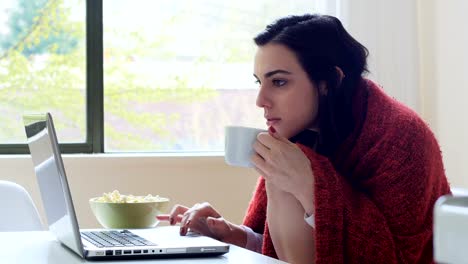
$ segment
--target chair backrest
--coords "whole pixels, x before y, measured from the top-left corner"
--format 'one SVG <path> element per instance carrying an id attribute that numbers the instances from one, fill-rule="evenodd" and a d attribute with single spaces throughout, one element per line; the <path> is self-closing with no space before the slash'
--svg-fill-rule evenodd
<path id="1" fill-rule="evenodd" d="M 13 182 L 5 181 L 0 181 L 0 231 L 27 231 L 44 230 L 37 210 L 34 203 L 29 194 L 22 186 Z"/>
<path id="2" fill-rule="evenodd" d="M 468 189 L 459 187 L 452 187 L 451 190 L 453 196 L 468 196 Z"/>

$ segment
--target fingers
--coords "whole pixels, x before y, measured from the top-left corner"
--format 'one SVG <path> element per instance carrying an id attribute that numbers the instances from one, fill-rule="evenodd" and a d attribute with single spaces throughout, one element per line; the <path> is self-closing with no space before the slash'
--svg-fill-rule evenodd
<path id="1" fill-rule="evenodd" d="M 184 212 L 184 214 L 183 214 L 180 226 L 180 235 L 187 235 L 185 234 L 189 231 L 187 230 L 192 227 L 191 223 L 195 215 L 199 214 L 200 210 L 200 204 L 198 203 L 197 203 L 191 207 L 191 208 Z"/>
<path id="2" fill-rule="evenodd" d="M 259 167 L 263 165 L 262 164 L 266 163 L 266 160 L 261 156 L 259 155 L 261 154 L 255 153 L 251 156 L 250 160 L 252 164 L 254 164 L 255 167 Z"/>
<path id="3" fill-rule="evenodd" d="M 156 218 L 160 221 L 166 221 L 171 222 L 171 218 L 169 214 L 160 214 L 162 215 L 157 215 Z M 182 215 L 177 215 L 176 217 L 175 215 L 175 220 L 173 224 L 170 225 L 172 225 L 176 223 L 179 223 L 182 219 Z"/>
<path id="4" fill-rule="evenodd" d="M 157 215 L 156 218 L 160 221 L 169 221 L 170 216 L 167 214 L 162 215 L 161 213 L 161 215 Z"/>
<path id="5" fill-rule="evenodd" d="M 266 147 L 271 150 L 272 149 L 277 149 L 281 147 L 281 144 L 288 143 L 292 143 L 287 139 L 282 137 L 277 133 L 276 133 L 272 135 L 271 132 L 262 132 L 257 135 L 257 141 L 258 141 Z"/>
<path id="6" fill-rule="evenodd" d="M 189 229 L 197 229 L 194 231 L 199 231 L 203 232 L 204 230 L 199 227 L 206 225 L 206 217 L 210 217 L 209 216 L 218 218 L 222 216 L 207 202 L 200 204 L 196 204 L 191 208 L 186 211 L 183 216 L 181 221 L 180 232 L 181 235 L 186 235 Z M 209 235 L 208 233 L 204 235 Z"/>
<path id="7" fill-rule="evenodd" d="M 254 167 L 257 172 L 264 177 L 267 177 L 269 174 L 271 170 L 271 167 L 265 159 L 257 153 L 255 153 L 251 158 L 251 162 L 255 165 Z"/>
<path id="8" fill-rule="evenodd" d="M 273 147 L 278 144 L 278 141 L 289 144 L 293 144 L 288 139 L 282 136 L 275 130 L 273 126 L 270 126 L 268 132 L 263 132 L 258 134 L 257 136 L 257 140 L 259 141 L 267 147 L 271 149 Z"/>
<path id="9" fill-rule="evenodd" d="M 268 178 L 268 174 L 264 172 L 264 171 L 257 167 L 254 167 L 254 168 L 262 177 L 266 179 Z"/>
<path id="10" fill-rule="evenodd" d="M 194 217 L 194 215 L 198 213 L 199 211 L 200 204 L 197 203 L 185 212 L 180 223 L 180 234 L 181 236 L 185 236 L 187 233 L 189 228 L 192 228 L 191 223 Z"/>
<path id="11" fill-rule="evenodd" d="M 274 126 L 270 126 L 268 130 L 269 133 L 272 134 L 276 133 L 276 128 L 275 130 Z"/>
<path id="12" fill-rule="evenodd" d="M 230 229 L 228 224 L 214 208 L 207 202 L 199 204 L 197 203 L 190 208 L 180 205 L 175 205 L 169 214 L 159 215 L 155 218 L 162 221 L 169 221 L 171 225 L 175 225 L 178 222 L 180 222 L 180 235 L 186 235 L 189 230 L 205 235 L 216 238 L 223 237 Z"/>
<path id="13" fill-rule="evenodd" d="M 256 153 L 257 153 L 264 159 L 266 159 L 268 157 L 269 153 L 269 148 L 268 148 L 257 140 L 257 141 L 254 142 L 253 147 Z"/>
<path id="14" fill-rule="evenodd" d="M 268 130 L 268 134 L 278 140 L 282 141 L 286 143 L 287 143 L 291 142 L 286 138 L 277 133 L 275 128 L 272 126 L 270 126 Z"/>
<path id="15" fill-rule="evenodd" d="M 185 206 L 177 204 L 172 209 L 169 215 L 169 221 L 170 225 L 174 225 L 182 220 L 182 216 L 185 212 L 189 210 L 189 208 Z"/>
<path id="16" fill-rule="evenodd" d="M 271 149 L 272 146 L 274 146 L 276 140 L 270 135 L 266 132 L 262 132 L 257 135 L 257 141 L 259 142 L 269 149 Z"/>
<path id="17" fill-rule="evenodd" d="M 208 216 L 220 216 L 217 213 L 209 203 L 205 203 L 199 204 L 197 203 L 185 212 L 180 223 L 180 235 L 184 237 L 187 233 L 189 229 L 193 229 L 200 225 L 199 222 L 200 222 L 200 218 L 205 218 Z M 198 221 L 193 221 L 196 220 Z"/>

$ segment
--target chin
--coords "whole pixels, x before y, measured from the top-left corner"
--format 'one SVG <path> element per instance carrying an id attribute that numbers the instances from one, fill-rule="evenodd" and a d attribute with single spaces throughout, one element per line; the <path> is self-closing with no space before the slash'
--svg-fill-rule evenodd
<path id="1" fill-rule="evenodd" d="M 293 136 L 294 136 L 291 132 L 293 131 L 287 130 L 277 129 L 278 134 L 281 136 L 289 139 L 290 138 Z"/>

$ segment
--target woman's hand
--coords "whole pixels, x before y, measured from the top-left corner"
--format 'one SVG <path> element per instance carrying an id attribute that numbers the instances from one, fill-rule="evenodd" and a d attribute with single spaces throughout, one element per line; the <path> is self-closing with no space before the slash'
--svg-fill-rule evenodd
<path id="1" fill-rule="evenodd" d="M 210 204 L 205 202 L 206 203 L 196 204 L 190 208 L 182 205 L 175 205 L 169 215 L 161 215 L 157 216 L 158 220 L 169 220 L 170 225 L 174 225 L 180 221 L 180 235 L 185 236 L 189 230 L 211 237 L 224 242 L 234 244 L 245 248 L 247 237 L 245 231 L 239 226 L 231 223 L 223 218 Z"/>
<path id="2" fill-rule="evenodd" d="M 305 212 L 309 214 L 313 213 L 313 193 L 314 183 L 313 172 L 311 166 L 310 161 L 298 146 L 270 129 L 268 133 L 261 133 L 257 136 L 257 140 L 253 146 L 256 153 L 252 156 L 251 160 L 254 165 L 256 170 L 262 175 L 269 184 L 273 184 L 277 189 L 294 195 L 304 207 Z"/>

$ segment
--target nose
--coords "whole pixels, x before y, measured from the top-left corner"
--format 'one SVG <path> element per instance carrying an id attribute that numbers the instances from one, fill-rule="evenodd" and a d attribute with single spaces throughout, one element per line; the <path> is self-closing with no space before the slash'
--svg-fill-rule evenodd
<path id="1" fill-rule="evenodd" d="M 262 108 L 266 108 L 271 107 L 271 100 L 265 88 L 266 87 L 261 86 L 257 96 L 256 103 L 257 106 Z"/>

